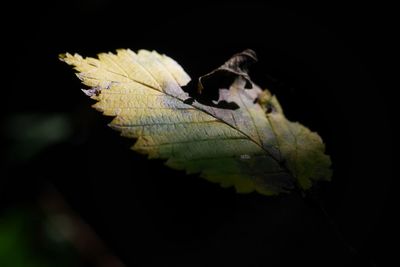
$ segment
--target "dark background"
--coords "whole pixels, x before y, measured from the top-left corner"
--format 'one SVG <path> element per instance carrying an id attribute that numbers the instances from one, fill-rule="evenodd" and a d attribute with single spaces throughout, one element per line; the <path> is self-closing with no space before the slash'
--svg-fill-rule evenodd
<path id="1" fill-rule="evenodd" d="M 305 5 L 300 6 L 263 4 L 250 1 L 218 3 L 195 1 L 180 4 L 167 2 L 161 4 L 146 2 L 92 1 L 56 1 L 51 4 L 32 4 L 18 3 L 10 9 L 11 18 L 2 20 L 4 37 L 2 56 L 7 64 L 2 89 L 2 158 L 4 174 L 0 179 L 1 205 L 2 212 L 13 206 L 31 202 L 41 191 L 43 184 L 53 183 L 72 207 L 99 235 L 116 255 L 128 266 L 290 266 L 295 264 L 316 266 L 387 266 L 397 250 L 394 218 L 398 209 L 395 204 L 398 199 L 394 182 L 394 137 L 396 86 L 389 80 L 395 75 L 392 69 L 395 21 L 393 7 L 368 4 Z M 250 69 L 253 80 L 277 95 L 289 120 L 300 122 L 321 135 L 332 158 L 334 174 L 332 183 L 320 185 L 316 191 L 330 218 L 344 237 L 346 242 L 336 233 L 318 208 L 295 193 L 276 197 L 266 197 L 255 194 L 237 195 L 232 188 L 223 189 L 202 179 L 165 168 L 160 160 L 151 161 L 128 150 L 134 141 L 124 139 L 105 125 L 111 120 L 90 108 L 92 102 L 80 90 L 81 86 L 71 68 L 57 60 L 59 53 L 76 52 L 85 56 L 95 56 L 97 52 L 113 51 L 118 48 L 154 49 L 175 59 L 195 79 L 220 65 L 233 54 L 247 48 L 255 49 L 260 61 Z M 34 151 L 27 158 L 23 143 L 14 133 L 29 132 L 37 120 L 42 122 L 54 117 L 61 118 L 68 133 Z M 344 243 L 350 244 L 358 252 L 351 252 Z"/>

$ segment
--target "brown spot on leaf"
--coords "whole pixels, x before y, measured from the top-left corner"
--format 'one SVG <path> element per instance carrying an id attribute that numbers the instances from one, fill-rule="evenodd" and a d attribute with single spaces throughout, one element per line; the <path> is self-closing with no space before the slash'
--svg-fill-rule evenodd
<path id="1" fill-rule="evenodd" d="M 86 95 L 90 97 L 95 95 L 98 96 L 99 96 L 101 91 L 101 87 L 97 86 L 95 87 L 94 87 L 87 89 L 81 89 Z"/>

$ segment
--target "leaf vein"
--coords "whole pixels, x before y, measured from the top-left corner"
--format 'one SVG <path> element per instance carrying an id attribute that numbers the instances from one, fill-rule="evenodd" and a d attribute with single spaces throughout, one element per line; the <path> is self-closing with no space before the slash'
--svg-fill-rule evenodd
<path id="1" fill-rule="evenodd" d="M 146 145 L 140 147 L 154 147 L 172 145 L 187 144 L 199 142 L 219 141 L 238 140 L 246 140 L 250 142 L 251 141 L 244 137 L 230 137 L 226 138 L 218 138 L 200 139 L 194 139 L 185 141 L 181 141 L 166 143 L 160 143 L 152 145 Z"/>

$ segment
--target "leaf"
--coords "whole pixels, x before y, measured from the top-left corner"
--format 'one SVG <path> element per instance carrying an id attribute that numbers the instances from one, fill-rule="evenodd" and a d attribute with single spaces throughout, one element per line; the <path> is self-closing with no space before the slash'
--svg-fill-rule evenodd
<path id="1" fill-rule="evenodd" d="M 98 101 L 94 107 L 105 115 L 115 117 L 109 125 L 120 132 L 124 136 L 138 139 L 132 149 L 146 155 L 150 158 L 166 159 L 166 166 L 191 173 L 198 173 L 207 180 L 219 183 L 223 187 L 234 186 L 239 193 L 247 193 L 255 190 L 261 194 L 272 195 L 285 192 L 297 186 L 304 190 L 310 188 L 313 181 L 331 179 L 330 158 L 324 154 L 325 147 L 320 137 L 298 123 L 291 122 L 286 119 L 276 97 L 271 95 L 267 90 L 262 90 L 252 82 L 247 72 L 247 65 L 256 59 L 255 52 L 248 50 L 234 56 L 221 67 L 199 79 L 199 90 L 202 94 L 193 99 L 181 88 L 189 83 L 190 78 L 178 63 L 165 55 L 161 55 L 154 51 L 140 50 L 136 53 L 128 49 L 117 50 L 117 54 L 107 53 L 98 54 L 98 58 L 83 58 L 79 55 L 66 54 L 61 56 L 62 61 L 75 67 L 82 82 L 92 89 L 84 90 L 91 98 Z M 218 101 L 208 99 L 204 95 L 214 90 L 218 93 Z M 218 85 L 214 88 L 207 84 Z"/>

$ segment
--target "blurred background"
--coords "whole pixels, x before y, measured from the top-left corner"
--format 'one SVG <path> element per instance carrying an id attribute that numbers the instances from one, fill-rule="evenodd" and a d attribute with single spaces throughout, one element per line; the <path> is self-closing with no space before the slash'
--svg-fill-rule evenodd
<path id="1" fill-rule="evenodd" d="M 18 2 L 2 9 L 2 59 L 3 65 L 1 105 L 0 240 L 0 267 L 61 266 L 291 266 L 295 264 L 311 266 L 387 266 L 395 257 L 396 223 L 394 219 L 397 210 L 394 177 L 394 145 L 395 103 L 392 65 L 395 29 L 394 7 L 370 4 L 294 5 L 258 3 L 254 1 L 224 2 L 189 1 L 185 3 L 94 0 L 79 1 L 71 0 L 47 4 Z M 165 168 L 161 161 L 149 160 L 128 150 L 134 140 L 123 139 L 106 125 L 112 118 L 102 116 L 89 106 L 94 103 L 81 92 L 81 86 L 70 67 L 58 60 L 58 54 L 67 52 L 90 56 L 120 48 L 154 49 L 176 59 L 194 80 L 220 65 L 233 54 L 247 48 L 255 49 L 260 61 L 252 67 L 250 74 L 255 82 L 276 94 L 289 120 L 300 122 L 321 135 L 332 158 L 334 174 L 332 182 L 318 185 L 315 190 L 328 215 L 328 220 L 318 207 L 295 193 L 276 197 L 266 197 L 255 194 L 238 195 L 232 188 L 223 189 L 200 178 Z"/>

